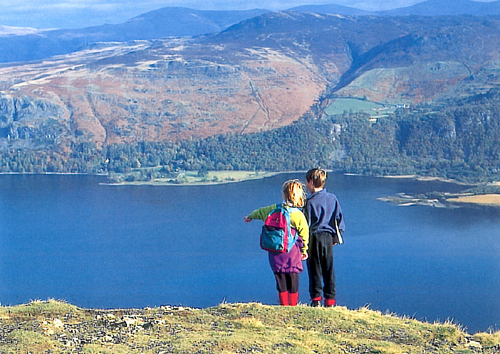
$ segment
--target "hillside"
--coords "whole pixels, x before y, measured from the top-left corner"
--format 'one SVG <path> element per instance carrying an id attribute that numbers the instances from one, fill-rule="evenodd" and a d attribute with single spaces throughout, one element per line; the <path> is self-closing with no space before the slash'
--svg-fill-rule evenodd
<path id="1" fill-rule="evenodd" d="M 471 335 L 451 324 L 430 324 L 377 312 L 364 308 L 357 310 L 349 310 L 344 307 L 324 308 L 267 306 L 255 303 L 243 304 L 222 304 L 213 308 L 200 309 L 166 306 L 157 308 L 104 310 L 79 308 L 69 304 L 54 301 L 42 302 L 38 301 L 25 305 L 0 308 L 1 326 L 0 352 L 18 352 L 42 353 L 51 352 L 118 353 L 244 353 L 252 352 L 267 353 L 482 353 L 497 353 L 500 349 L 500 337 L 498 332 L 493 334 L 481 333 Z"/>
<path id="2" fill-rule="evenodd" d="M 238 23 L 219 33 L 191 38 L 178 38 L 106 43 L 90 46 L 84 50 L 42 61 L 17 64 L 4 64 L 0 69 L 0 150 L 16 149 L 61 154 L 75 152 L 75 146 L 87 143 L 100 149 L 113 144 L 136 144 L 142 142 L 159 142 L 168 144 L 232 134 L 243 136 L 288 126 L 302 119 L 318 119 L 326 115 L 325 110 L 335 100 L 347 97 L 354 97 L 390 106 L 432 105 L 438 110 L 452 101 L 483 94 L 500 84 L 500 17 L 355 17 L 293 12 L 264 14 Z M 491 170 L 498 167 L 495 161 Z"/>
<path id="3" fill-rule="evenodd" d="M 73 142 L 93 142 L 97 145 L 141 141 L 177 141 L 181 139 L 204 137 L 226 132 L 250 133 L 289 124 L 307 112 L 327 84 L 307 57 L 293 57 L 274 48 L 234 48 L 217 43 L 202 45 L 192 40 L 165 40 L 100 46 L 54 60 L 0 68 L 3 90 L 0 94 L 0 147 L 37 148 L 55 147 L 63 149 Z"/>
<path id="4" fill-rule="evenodd" d="M 175 141 L 185 138 L 206 136 L 228 132 L 249 133 L 290 124 L 308 112 L 313 104 L 324 97 L 341 96 L 365 97 L 371 100 L 389 103 L 409 103 L 428 102 L 447 95 L 456 95 L 494 86 L 497 81 L 496 64 L 500 39 L 497 18 L 405 18 L 393 19 L 345 17 L 296 13 L 272 13 L 244 21 L 219 34 L 189 39 L 170 39 L 96 45 L 78 52 L 46 61 L 4 66 L 1 70 L 1 104 L 0 109 L 3 146 L 32 147 L 35 140 L 47 140 L 63 145 L 68 142 L 93 141 L 97 145 L 142 140 L 156 141 L 160 140 Z"/>

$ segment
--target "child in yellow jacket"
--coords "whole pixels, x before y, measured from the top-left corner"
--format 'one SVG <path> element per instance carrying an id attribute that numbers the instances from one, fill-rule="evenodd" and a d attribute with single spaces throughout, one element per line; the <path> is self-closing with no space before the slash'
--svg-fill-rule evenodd
<path id="1" fill-rule="evenodd" d="M 299 275 L 303 270 L 302 261 L 307 259 L 309 232 L 308 224 L 302 211 L 298 209 L 292 209 L 290 212 L 290 220 L 292 231 L 298 234 L 297 240 L 290 251 L 284 253 L 268 252 L 270 265 L 275 276 L 280 304 L 294 306 L 298 303 Z M 289 180 L 283 184 L 283 196 L 286 206 L 294 208 L 300 208 L 304 206 L 306 198 L 304 186 L 297 180 Z M 265 221 L 270 212 L 279 205 L 275 204 L 270 206 L 257 209 L 244 218 L 246 223 L 255 219 L 259 219 Z"/>

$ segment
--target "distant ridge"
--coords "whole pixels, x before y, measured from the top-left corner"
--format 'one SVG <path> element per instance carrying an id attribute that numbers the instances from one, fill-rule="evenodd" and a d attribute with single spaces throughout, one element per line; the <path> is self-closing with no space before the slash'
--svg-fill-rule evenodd
<path id="1" fill-rule="evenodd" d="M 406 16 L 410 15 L 429 16 L 449 16 L 466 15 L 481 16 L 496 15 L 500 14 L 500 1 L 489 2 L 488 3 L 468 0 L 428 0 L 411 6 L 381 11 L 368 11 L 334 4 L 328 5 L 307 5 L 290 8 L 289 11 L 310 12 L 333 14 L 337 14 L 357 16 L 364 16 L 368 15 L 375 16 Z"/>
<path id="2" fill-rule="evenodd" d="M 288 9 L 288 11 L 309 12 L 335 14 L 350 15 L 354 16 L 373 15 L 374 13 L 372 12 L 350 7 L 343 6 L 341 5 L 331 4 L 329 5 L 307 5 L 299 6 Z"/>
<path id="3" fill-rule="evenodd" d="M 381 15 L 392 16 L 412 15 L 435 16 L 445 16 L 468 15 L 481 16 L 496 15 L 500 14 L 500 1 L 488 2 L 481 2 L 466 0 L 455 0 L 451 1 L 447 0 L 429 0 L 407 7 L 377 12 Z"/>
<path id="4" fill-rule="evenodd" d="M 209 33 L 215 33 L 223 30 L 229 26 L 270 11 L 262 9 L 240 11 L 205 11 L 179 7 L 167 7 L 148 12 L 117 25 L 105 25 L 76 29 L 70 29 L 52 30 L 41 33 L 31 33 L 24 35 L 0 37 L 0 63 L 30 61 L 43 59 L 57 55 L 67 54 L 98 42 L 126 42 L 134 40 L 149 40 L 170 37 L 191 37 Z"/>
<path id="5" fill-rule="evenodd" d="M 166 37 L 175 37 L 194 36 L 211 33 L 219 32 L 230 26 L 246 19 L 255 17 L 263 14 L 269 12 L 269 10 L 257 9 L 242 11 L 213 11 L 197 10 L 181 7 L 167 7 L 151 11 L 131 19 L 121 24 L 110 26 L 113 30 L 113 38 L 119 38 L 125 36 L 123 41 L 142 39 L 156 39 Z"/>
<path id="6" fill-rule="evenodd" d="M 48 58 L 53 56 L 71 53 L 99 42 L 126 42 L 136 40 L 151 40 L 169 37 L 190 37 L 221 32 L 231 26 L 246 20 L 258 17 L 271 11 L 264 9 L 256 9 L 244 11 L 213 11 L 197 10 L 181 7 L 167 7 L 148 12 L 122 23 L 114 25 L 110 24 L 76 29 L 44 30 L 40 31 L 0 27 L 0 63 L 34 61 Z M 453 16 L 460 15 L 483 16 L 500 15 L 500 1 L 485 3 L 467 0 L 458 0 L 451 2 L 447 0 L 428 0 L 409 7 L 377 12 L 372 12 L 335 4 L 325 5 L 307 5 L 290 8 L 287 11 L 327 14 L 338 14 L 348 16 L 389 16 L 393 17 L 414 15 L 423 16 Z"/>

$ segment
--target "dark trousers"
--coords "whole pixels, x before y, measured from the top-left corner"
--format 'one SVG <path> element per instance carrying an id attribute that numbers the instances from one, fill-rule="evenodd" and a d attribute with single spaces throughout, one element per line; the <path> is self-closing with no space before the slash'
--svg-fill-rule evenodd
<path id="1" fill-rule="evenodd" d="M 299 289 L 299 274 L 297 273 L 274 273 L 276 279 L 277 289 L 279 293 L 288 291 L 290 293 L 297 293 Z"/>
<path id="2" fill-rule="evenodd" d="M 323 292 L 325 299 L 335 299 L 336 293 L 333 254 L 333 239 L 331 234 L 327 232 L 319 232 L 311 235 L 309 245 L 309 256 L 307 261 L 309 280 L 309 290 L 311 299 L 316 299 L 321 298 Z M 321 285 L 323 280 L 324 286 Z"/>

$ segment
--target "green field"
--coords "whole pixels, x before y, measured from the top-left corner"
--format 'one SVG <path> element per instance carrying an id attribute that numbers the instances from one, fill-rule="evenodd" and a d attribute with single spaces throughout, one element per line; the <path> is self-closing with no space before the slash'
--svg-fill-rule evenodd
<path id="1" fill-rule="evenodd" d="M 175 182 L 176 183 L 198 184 L 203 183 L 219 183 L 236 182 L 244 180 L 262 178 L 271 176 L 276 173 L 272 173 L 260 171 L 208 171 L 206 175 L 202 177 L 198 173 L 198 171 L 185 171 L 180 173 Z M 167 179 L 156 179 L 155 181 L 156 183 L 167 182 L 172 182 Z"/>
<path id="2" fill-rule="evenodd" d="M 385 105 L 380 103 L 354 98 L 337 98 L 339 99 L 334 99 L 333 103 L 326 108 L 325 111 L 328 115 L 332 115 L 343 114 L 345 111 L 349 113 L 355 113 L 363 111 L 373 116 L 378 116 L 383 115 L 394 112 L 394 105 L 387 106 L 383 106 Z"/>

